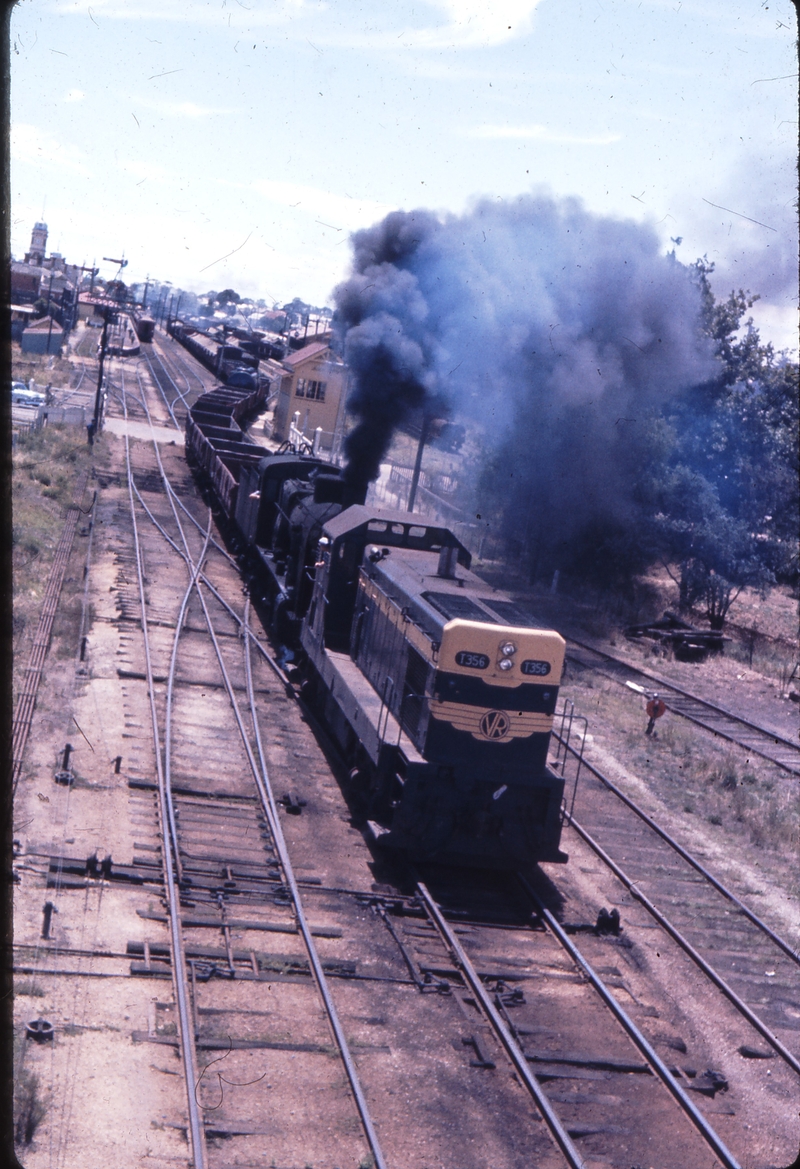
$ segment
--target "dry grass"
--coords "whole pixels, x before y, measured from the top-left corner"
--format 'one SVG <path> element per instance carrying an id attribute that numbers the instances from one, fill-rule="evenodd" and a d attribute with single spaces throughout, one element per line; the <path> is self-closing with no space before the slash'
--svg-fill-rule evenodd
<path id="1" fill-rule="evenodd" d="M 46 992 L 41 986 L 32 979 L 24 979 L 14 983 L 14 993 L 15 997 L 21 996 L 36 997 L 45 997 Z"/>
<path id="2" fill-rule="evenodd" d="M 32 379 L 39 385 L 65 386 L 69 384 L 75 368 L 68 359 L 52 355 L 23 354 L 19 344 L 12 344 L 12 376 L 14 380 L 21 380 L 27 383 Z"/>
<path id="3" fill-rule="evenodd" d="M 752 755 L 669 713 L 659 723 L 656 737 L 645 736 L 646 719 L 641 699 L 594 671 L 571 666 L 562 694 L 575 700 L 576 710 L 589 718 L 589 731 L 598 743 L 630 771 L 643 779 L 663 804 L 676 814 L 700 819 L 729 841 L 731 849 L 743 850 L 753 862 L 763 865 L 766 860 L 780 868 L 787 867 L 785 878 L 792 886 L 798 883 L 797 873 L 792 876 L 787 860 L 796 855 L 800 841 L 800 786 L 796 778 L 757 756 Z"/>
<path id="4" fill-rule="evenodd" d="M 14 1144 L 19 1147 L 27 1147 L 31 1145 L 38 1127 L 46 1116 L 48 1105 L 41 1092 L 39 1078 L 35 1073 L 23 1068 L 16 1077 L 14 1089 Z"/>
<path id="5" fill-rule="evenodd" d="M 104 450 L 102 437 L 96 441 L 94 452 L 87 445 L 83 429 L 56 425 L 21 437 L 13 454 L 12 477 L 13 533 L 12 537 L 14 618 L 13 623 L 14 683 L 16 693 L 18 677 L 26 662 L 37 624 L 54 556 L 63 528 L 66 512 L 80 475 Z M 80 580 L 66 580 L 62 601 L 62 612 L 79 607 Z"/>

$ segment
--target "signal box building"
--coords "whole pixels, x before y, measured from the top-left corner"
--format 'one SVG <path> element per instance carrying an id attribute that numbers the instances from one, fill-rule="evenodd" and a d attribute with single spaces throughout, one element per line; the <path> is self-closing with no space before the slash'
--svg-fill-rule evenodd
<path id="1" fill-rule="evenodd" d="M 62 326 L 50 317 L 44 317 L 34 322 L 23 330 L 21 336 L 21 347 L 23 353 L 42 354 L 59 354 L 64 340 Z"/>
<path id="2" fill-rule="evenodd" d="M 317 428 L 321 429 L 320 448 L 330 450 L 333 445 L 336 433 L 341 430 L 347 387 L 347 368 L 326 342 L 314 342 L 288 355 L 282 363 L 284 371 L 274 417 L 273 437 L 284 442 L 289 436 L 290 426 L 295 416 L 298 429 L 312 442 Z"/>

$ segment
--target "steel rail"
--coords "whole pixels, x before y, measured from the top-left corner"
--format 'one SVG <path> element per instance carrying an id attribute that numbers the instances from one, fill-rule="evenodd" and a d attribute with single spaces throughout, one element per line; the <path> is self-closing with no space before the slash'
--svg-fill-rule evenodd
<path id="1" fill-rule="evenodd" d="M 174 685 L 179 642 L 189 601 L 196 586 L 198 575 L 207 551 L 208 538 L 197 561 L 197 569 L 190 568 L 190 579 L 184 596 L 176 623 L 167 681 L 165 727 L 165 788 L 170 827 L 175 849 L 175 862 L 177 879 L 179 884 L 183 881 L 183 868 L 179 849 L 178 832 L 172 793 L 172 769 L 171 765 L 172 745 L 172 724 Z M 209 512 L 209 534 L 210 536 L 211 516 Z"/>
<path id="2" fill-rule="evenodd" d="M 711 712 L 717 716 L 746 728 L 782 747 L 789 748 L 798 759 L 794 766 L 783 762 L 751 743 L 743 742 L 732 734 L 707 722 L 685 710 L 674 708 L 674 712 L 737 745 L 754 752 L 792 774 L 800 774 L 800 748 L 797 743 L 731 712 L 722 707 L 685 690 L 678 685 L 645 669 L 638 667 L 570 636 L 568 641 L 614 664 L 657 683 L 662 697 L 666 691 L 671 691 Z"/>
<path id="3" fill-rule="evenodd" d="M 204 584 L 241 628 L 243 620 L 222 596 L 205 574 L 201 571 L 199 579 Z M 140 504 L 150 520 L 166 540 L 180 556 L 184 556 L 178 545 L 159 522 L 142 498 L 134 486 Z M 287 687 L 290 685 L 288 677 L 251 630 L 249 635 L 269 665 Z M 169 494 L 174 497 L 177 503 L 186 510 L 178 498 L 162 469 L 162 475 L 165 479 Z M 231 557 L 212 539 L 212 544 L 230 561 Z M 196 520 L 192 520 L 200 530 L 202 530 Z M 232 562 L 234 566 L 239 567 Z"/>
<path id="4" fill-rule="evenodd" d="M 166 403 L 166 397 L 163 388 L 153 367 L 151 358 L 153 354 L 163 372 L 175 392 L 175 396 L 168 408 L 175 424 L 179 429 L 183 430 L 183 426 L 178 421 L 173 409 L 179 400 L 188 413 L 188 407 L 185 394 L 181 391 L 178 385 L 157 349 L 152 345 L 150 354 L 145 355 L 150 364 L 153 374 Z"/>
<path id="5" fill-rule="evenodd" d="M 375 1169 L 387 1169 L 349 1047 L 327 984 L 327 980 L 307 922 L 279 819 L 265 763 L 261 772 L 254 756 L 225 663 L 201 589 L 198 584 L 197 590 L 232 710 L 273 838 L 287 885 L 292 899 L 298 926 L 306 948 L 310 965 L 327 1013 L 353 1093 L 368 1143 L 375 1162 Z M 249 646 L 249 638 L 243 638 L 245 646 Z M 253 717 L 255 726 L 255 710 L 253 704 Z"/>
<path id="6" fill-rule="evenodd" d="M 228 602 L 222 596 L 202 570 L 199 575 L 199 580 L 229 614 L 241 629 L 243 623 L 242 619 Z M 269 665 L 287 688 L 292 689 L 289 680 L 285 673 L 258 639 L 255 633 L 250 630 L 248 635 Z M 134 485 L 134 490 L 141 506 L 153 524 L 165 539 L 179 555 L 185 558 L 185 555 L 155 516 L 144 501 Z"/>
<path id="7" fill-rule="evenodd" d="M 190 385 L 186 370 L 194 379 L 200 383 L 201 388 L 201 392 L 205 392 L 206 388 L 205 382 L 187 365 L 182 356 L 170 351 L 169 354 L 169 362 L 176 371 L 178 366 L 182 366 L 183 370 L 178 370 L 179 374 L 186 383 L 186 393 L 187 395 L 193 392 Z M 163 365 L 163 360 L 164 354 L 160 351 L 156 351 Z M 174 344 L 181 344 L 173 337 L 169 337 L 170 342 Z"/>
<path id="8" fill-rule="evenodd" d="M 170 357 L 176 364 L 181 366 L 200 384 L 202 393 L 207 391 L 206 381 L 189 366 L 182 356 L 171 352 Z M 188 378 L 185 373 L 182 376 L 187 380 L 187 394 L 192 392 L 188 387 Z M 171 340 L 175 342 L 174 336 Z"/>
<path id="9" fill-rule="evenodd" d="M 182 404 L 188 411 L 187 396 L 192 392 L 189 388 L 188 381 L 184 374 L 178 375 L 183 377 L 187 384 L 187 388 L 185 392 L 181 391 L 161 351 L 153 345 L 151 350 L 155 355 L 158 362 L 174 388 Z M 177 401 L 177 397 L 173 402 Z"/>
<path id="10" fill-rule="evenodd" d="M 486 990 L 472 963 L 425 885 L 421 881 L 417 886 L 417 891 L 430 918 L 450 954 L 451 959 L 460 971 L 475 996 L 522 1081 L 532 1096 L 555 1142 L 571 1169 L 585 1169 L 585 1163 L 531 1069 L 527 1059 Z"/>
<path id="11" fill-rule="evenodd" d="M 129 439 L 127 433 L 124 437 L 128 478 L 128 488 L 133 531 L 146 669 L 148 695 L 155 752 L 160 814 L 165 884 L 169 918 L 173 980 L 178 1011 L 179 1038 L 186 1085 L 189 1128 L 194 1169 L 207 1169 L 207 1156 L 204 1124 L 197 1098 L 198 1077 L 194 1027 L 187 997 L 188 979 L 182 941 L 180 903 L 180 891 L 175 880 L 161 749 L 148 631 L 143 564 L 135 510 Z M 126 421 L 127 417 L 123 376 L 123 408 Z"/>
<path id="12" fill-rule="evenodd" d="M 680 932 L 659 910 L 581 825 L 573 817 L 572 826 L 626 888 L 725 996 L 750 1024 L 795 1072 L 800 1076 L 800 1063 L 770 1030 Z"/>
<path id="13" fill-rule="evenodd" d="M 358 1076 L 357 1070 L 335 1007 L 305 913 L 280 822 L 263 753 L 256 712 L 249 653 L 250 638 L 244 635 L 245 665 L 248 682 L 248 694 L 261 768 L 255 759 L 222 653 L 199 581 L 200 564 L 193 564 L 187 540 L 172 500 L 172 492 L 161 459 L 157 444 L 155 444 L 156 459 L 185 549 L 183 556 L 190 568 L 232 710 L 272 835 L 293 904 L 298 927 L 302 936 L 312 971 L 342 1059 L 376 1169 L 386 1169 L 386 1165 Z M 246 604 L 242 628 L 248 630 L 249 600 Z"/>
<path id="14" fill-rule="evenodd" d="M 611 791 L 661 838 L 720 893 L 733 904 L 785 954 L 800 966 L 800 953 L 774 931 L 739 898 L 723 884 L 640 807 L 607 777 L 588 761 L 583 754 L 581 766 L 587 769 Z M 579 753 L 566 742 L 565 749 L 578 759 Z M 562 741 L 558 735 L 554 732 L 555 737 Z"/>
<path id="15" fill-rule="evenodd" d="M 354 1060 L 349 1048 L 306 917 L 282 829 L 263 750 L 254 694 L 250 656 L 250 639 L 245 636 L 243 642 L 248 698 L 261 771 L 256 780 L 262 805 L 267 817 L 293 904 L 298 927 L 302 935 L 308 957 L 351 1088 L 375 1165 L 375 1169 L 385 1169 L 386 1165 L 363 1092 Z M 244 629 L 249 627 L 249 599 L 244 610 Z"/>
<path id="16" fill-rule="evenodd" d="M 742 1169 L 716 1132 L 676 1080 L 674 1076 L 652 1046 L 623 1009 L 583 955 L 569 938 L 553 915 L 541 902 L 524 876 L 518 873 L 517 877 L 533 903 L 539 916 L 595 989 L 659 1079 L 722 1163 L 724 1169 Z"/>
<path id="17" fill-rule="evenodd" d="M 202 526 L 177 495 L 167 479 L 167 489 L 176 503 L 199 531 L 203 531 Z M 237 562 L 218 541 L 211 537 L 211 543 L 230 564 L 239 571 L 239 566 Z M 135 370 L 138 378 L 141 395 L 138 400 L 143 404 L 149 425 L 153 428 L 153 424 L 144 397 L 144 388 L 139 371 Z"/>
<path id="18" fill-rule="evenodd" d="M 178 422 L 171 404 L 168 399 L 154 368 L 152 361 L 146 351 L 142 351 L 146 361 L 153 380 L 168 410 L 175 429 L 182 432 L 183 428 Z M 180 394 L 174 382 L 170 377 L 162 363 L 162 368 L 169 379 L 175 387 L 177 393 Z"/>

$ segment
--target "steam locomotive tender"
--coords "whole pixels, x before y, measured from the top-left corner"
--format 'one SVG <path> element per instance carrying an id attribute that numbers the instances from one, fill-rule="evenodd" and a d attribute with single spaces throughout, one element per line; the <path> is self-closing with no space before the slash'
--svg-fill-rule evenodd
<path id="1" fill-rule="evenodd" d="M 233 418 L 227 436 L 219 422 L 230 395 L 219 390 L 198 399 L 187 424 L 187 455 L 211 480 L 237 535 L 253 591 L 265 604 L 277 637 L 293 650 L 305 677 L 304 692 L 322 713 L 363 791 L 371 831 L 378 844 L 403 850 L 414 859 L 503 869 L 568 859 L 559 848 L 564 781 L 547 766 L 547 754 L 564 658 L 564 641 L 555 631 L 534 627 L 509 598 L 470 572 L 470 554 L 451 532 L 416 514 L 367 507 L 337 468 L 315 457 L 288 453 L 266 454 L 242 434 Z M 246 408 L 243 389 L 234 409 L 238 418 Z"/>

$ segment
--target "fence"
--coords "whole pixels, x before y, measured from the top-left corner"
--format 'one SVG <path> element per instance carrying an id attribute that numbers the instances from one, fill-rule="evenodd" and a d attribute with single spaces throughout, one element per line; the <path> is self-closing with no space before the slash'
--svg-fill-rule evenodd
<path id="1" fill-rule="evenodd" d="M 37 432 L 49 425 L 60 424 L 82 427 L 86 425 L 87 410 L 82 406 L 50 406 L 40 406 L 37 411 L 36 416 L 28 421 L 17 421 L 12 418 L 12 449 L 16 448 L 19 437 L 25 435 Z"/>
<path id="2" fill-rule="evenodd" d="M 342 435 L 338 432 L 326 432 L 319 426 L 312 432 L 306 433 L 305 424 L 302 431 L 299 427 L 300 410 L 293 414 L 289 427 L 288 442 L 294 452 L 318 455 L 325 454 L 330 461 L 338 466 L 342 464 Z"/>

